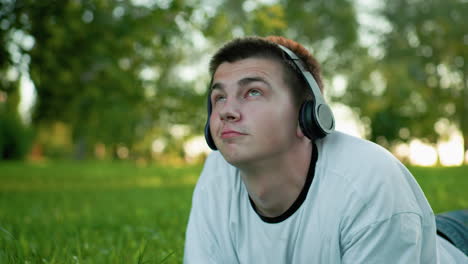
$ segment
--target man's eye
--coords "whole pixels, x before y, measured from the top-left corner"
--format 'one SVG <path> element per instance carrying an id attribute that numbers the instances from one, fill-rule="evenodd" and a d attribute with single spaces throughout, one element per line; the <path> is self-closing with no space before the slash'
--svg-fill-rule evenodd
<path id="1" fill-rule="evenodd" d="M 222 95 L 215 95 L 213 98 L 213 103 L 214 103 L 225 100 L 225 97 Z"/>
<path id="2" fill-rule="evenodd" d="M 262 95 L 261 91 L 260 91 L 256 89 L 250 89 L 248 92 L 248 96 L 258 96 Z"/>

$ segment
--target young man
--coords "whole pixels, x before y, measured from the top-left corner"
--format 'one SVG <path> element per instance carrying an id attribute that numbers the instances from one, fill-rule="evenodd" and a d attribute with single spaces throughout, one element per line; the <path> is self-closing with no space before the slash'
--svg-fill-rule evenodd
<path id="1" fill-rule="evenodd" d="M 317 62 L 300 44 L 281 37 L 235 39 L 220 49 L 211 60 L 210 67 L 212 78 L 208 102 L 209 119 L 205 131 L 208 144 L 216 151 L 209 156 L 194 192 L 186 239 L 184 263 L 467 263 L 466 256 L 449 242 L 437 236 L 434 215 L 423 193 L 409 171 L 386 150 L 370 142 L 333 131 L 334 120 L 321 95 L 323 88 Z"/>

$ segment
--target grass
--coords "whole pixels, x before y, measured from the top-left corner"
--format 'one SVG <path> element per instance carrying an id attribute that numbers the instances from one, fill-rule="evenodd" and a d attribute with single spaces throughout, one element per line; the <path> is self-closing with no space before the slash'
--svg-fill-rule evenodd
<path id="1" fill-rule="evenodd" d="M 408 167 L 418 182 L 426 196 L 431 206 L 435 213 L 440 213 L 448 211 L 464 209 L 468 209 L 468 195 L 467 191 L 468 187 L 468 166 L 461 166 L 459 167 L 435 167 L 431 168 L 425 167 Z"/>
<path id="2" fill-rule="evenodd" d="M 193 187 L 201 167 L 173 168 L 162 167 L 138 168 L 129 164 L 107 164 L 90 163 L 82 164 L 69 162 L 38 165 L 14 163 L 0 163 L 0 263 L 182 263 L 184 238 Z"/>
<path id="3" fill-rule="evenodd" d="M 125 163 L 99 163 L 53 162 L 41 164 L 15 163 L 0 163 L 0 263 L 182 263 L 185 231 L 193 188 L 202 166 L 190 166 L 179 168 L 157 166 L 141 168 Z M 435 212 L 468 208 L 468 198 L 466 194 L 468 167 L 444 168 L 430 168 L 410 167 L 425 193 Z"/>

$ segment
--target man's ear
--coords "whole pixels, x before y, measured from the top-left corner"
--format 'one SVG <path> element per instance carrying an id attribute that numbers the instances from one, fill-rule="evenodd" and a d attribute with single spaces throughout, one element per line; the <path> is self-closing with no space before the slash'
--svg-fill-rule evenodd
<path id="1" fill-rule="evenodd" d="M 305 136 L 300 126 L 299 122 L 297 122 L 296 134 L 298 138 L 304 138 Z"/>

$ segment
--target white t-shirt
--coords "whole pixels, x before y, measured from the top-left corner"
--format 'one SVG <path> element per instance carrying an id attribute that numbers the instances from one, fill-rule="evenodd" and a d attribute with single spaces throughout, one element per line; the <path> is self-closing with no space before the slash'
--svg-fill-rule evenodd
<path id="1" fill-rule="evenodd" d="M 251 203 L 246 188 L 239 175 L 239 171 L 224 160 L 221 154 L 216 151 L 209 155 L 194 192 L 189 222 L 186 234 L 184 263 L 375 263 L 468 263 L 467 257 L 455 247 L 436 235 L 434 215 L 421 189 L 411 174 L 400 162 L 384 149 L 377 145 L 339 132 L 334 132 L 323 139 L 315 141 L 318 157 L 311 165 L 312 182 L 295 204 L 300 206 L 290 209 L 287 215 L 275 219 L 261 218 Z"/>

